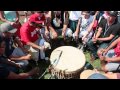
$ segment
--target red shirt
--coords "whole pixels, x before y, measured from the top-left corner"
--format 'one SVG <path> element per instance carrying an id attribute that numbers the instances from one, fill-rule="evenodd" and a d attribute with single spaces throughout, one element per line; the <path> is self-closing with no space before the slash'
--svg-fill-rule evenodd
<path id="1" fill-rule="evenodd" d="M 120 56 L 120 41 L 117 45 L 117 46 L 114 50 L 116 55 L 118 56 L 116 57 Z"/>
<path id="2" fill-rule="evenodd" d="M 38 36 L 36 28 L 32 26 L 31 27 L 27 21 L 26 23 L 24 23 L 20 29 L 20 34 L 21 42 L 22 40 L 23 44 L 27 44 L 27 42 L 36 42 L 34 41 L 38 40 L 39 37 Z"/>

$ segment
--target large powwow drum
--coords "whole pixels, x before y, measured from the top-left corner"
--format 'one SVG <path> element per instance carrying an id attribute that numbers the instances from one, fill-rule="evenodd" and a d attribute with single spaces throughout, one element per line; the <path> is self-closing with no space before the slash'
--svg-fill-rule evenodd
<path id="1" fill-rule="evenodd" d="M 85 58 L 85 56 L 82 51 L 77 48 L 70 46 L 61 46 L 63 47 L 59 47 L 54 50 L 51 54 L 50 59 L 51 64 L 50 71 L 52 75 L 53 76 L 57 77 L 59 79 L 74 79 L 78 77 L 79 77 L 80 73 L 84 66 L 86 61 Z"/>

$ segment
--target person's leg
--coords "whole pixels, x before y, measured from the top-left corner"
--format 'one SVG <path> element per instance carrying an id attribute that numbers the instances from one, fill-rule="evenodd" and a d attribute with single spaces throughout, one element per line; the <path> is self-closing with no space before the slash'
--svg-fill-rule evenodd
<path id="1" fill-rule="evenodd" d="M 120 79 L 120 74 L 118 73 L 107 73 L 103 74 L 103 75 L 110 79 Z"/>
<path id="2" fill-rule="evenodd" d="M 75 32 L 78 22 L 78 20 L 75 21 L 69 20 L 69 26 L 72 31 Z"/>
<path id="3" fill-rule="evenodd" d="M 12 56 L 17 56 L 21 57 L 22 56 L 26 56 L 26 55 L 22 50 L 22 49 L 18 47 L 19 48 L 15 48 L 12 54 Z M 15 62 L 15 63 L 21 65 L 22 67 L 23 68 L 24 68 L 29 64 L 27 60 L 18 60 L 16 61 Z"/>
<path id="4" fill-rule="evenodd" d="M 96 44 L 93 43 L 92 39 L 90 39 L 87 43 L 87 45 L 91 52 L 94 57 L 94 58 L 98 58 L 97 52 L 97 48 Z"/>
<path id="5" fill-rule="evenodd" d="M 62 34 L 62 27 L 61 29 L 57 29 L 56 31 L 58 36 L 61 36 Z"/>
<path id="6" fill-rule="evenodd" d="M 109 57 L 110 58 L 115 57 L 115 54 L 114 49 L 110 49 L 112 50 L 109 50 L 105 56 L 105 57 Z"/>
<path id="7" fill-rule="evenodd" d="M 41 50 L 40 51 L 40 57 L 41 59 L 45 59 L 45 51 Z M 44 46 L 45 39 L 44 41 L 44 39 L 40 39 L 39 45 L 42 47 L 43 46 Z"/>
<path id="8" fill-rule="evenodd" d="M 17 74 L 13 72 L 10 72 L 7 78 L 8 79 L 26 79 L 33 75 L 38 73 L 39 72 L 39 68 L 37 67 L 28 72 L 24 73 Z"/>
<path id="9" fill-rule="evenodd" d="M 97 51 L 97 55 L 100 56 L 101 56 L 102 50 L 103 49 L 107 48 L 109 44 L 107 43 L 104 43 L 100 44 L 100 45 Z"/>
<path id="10" fill-rule="evenodd" d="M 115 71 L 117 71 L 117 69 L 120 70 L 120 68 L 117 67 L 120 65 L 120 63 L 107 63 L 105 66 L 105 70 L 110 72 Z"/>
<path id="11" fill-rule="evenodd" d="M 110 43 L 104 43 L 100 44 L 100 45 L 98 49 L 99 50 L 102 48 L 103 49 L 107 48 L 109 44 Z"/>

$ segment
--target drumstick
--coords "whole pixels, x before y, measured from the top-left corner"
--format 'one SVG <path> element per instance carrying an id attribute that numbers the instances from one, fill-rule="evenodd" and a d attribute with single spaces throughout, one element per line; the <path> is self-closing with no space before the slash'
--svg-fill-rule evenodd
<path id="1" fill-rule="evenodd" d="M 38 78 L 40 79 L 44 76 L 48 69 L 50 67 L 56 63 L 57 62 L 56 66 L 58 64 L 58 60 L 59 61 L 63 51 L 61 51 L 59 56 L 58 59 L 55 59 L 52 64 L 51 63 L 42 75 Z M 58 51 L 60 51 L 59 49 Z"/>

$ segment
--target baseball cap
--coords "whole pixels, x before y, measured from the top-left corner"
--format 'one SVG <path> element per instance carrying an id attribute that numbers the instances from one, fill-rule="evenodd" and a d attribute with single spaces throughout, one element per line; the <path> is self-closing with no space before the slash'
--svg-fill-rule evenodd
<path id="1" fill-rule="evenodd" d="M 107 77 L 100 73 L 98 73 L 93 70 L 84 70 L 80 75 L 80 79 L 109 79 Z"/>
<path id="2" fill-rule="evenodd" d="M 109 11 L 109 13 L 108 11 L 109 15 L 116 17 L 117 17 L 118 13 L 118 11 Z"/>
<path id="3" fill-rule="evenodd" d="M 5 23 L 7 22 L 3 23 L 0 25 L 0 32 L 4 32 L 3 33 L 5 32 L 14 33 L 18 30 L 17 29 L 13 27 L 10 23 Z"/>
<path id="4" fill-rule="evenodd" d="M 43 16 L 39 13 L 40 14 L 36 13 L 34 14 L 32 14 L 29 19 L 30 22 L 34 22 L 40 24 L 42 24 L 45 20 L 45 16 Z"/>

